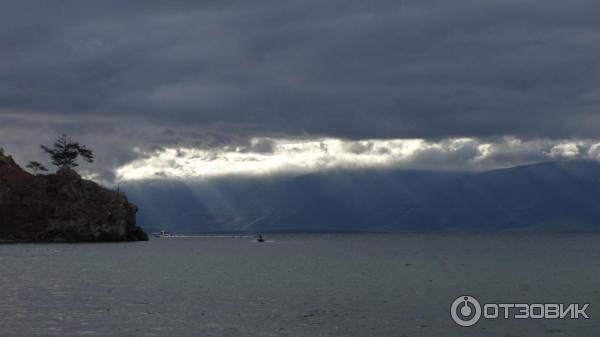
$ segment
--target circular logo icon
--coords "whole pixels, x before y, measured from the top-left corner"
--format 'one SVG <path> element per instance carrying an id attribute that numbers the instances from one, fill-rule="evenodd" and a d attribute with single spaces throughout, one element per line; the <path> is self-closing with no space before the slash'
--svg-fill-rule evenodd
<path id="1" fill-rule="evenodd" d="M 455 323 L 461 326 L 466 327 L 472 326 L 478 322 L 481 316 L 481 305 L 475 298 L 471 296 L 463 295 L 454 300 L 451 306 L 451 316 Z"/>

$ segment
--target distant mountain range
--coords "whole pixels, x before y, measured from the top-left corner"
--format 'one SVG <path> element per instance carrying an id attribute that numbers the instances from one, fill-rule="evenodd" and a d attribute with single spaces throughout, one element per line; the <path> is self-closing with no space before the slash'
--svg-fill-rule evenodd
<path id="1" fill-rule="evenodd" d="M 273 231 L 381 231 L 385 232 L 422 231 L 595 231 L 600 230 L 600 163 L 593 161 L 559 161 L 522 166 L 479 173 L 391 170 L 335 171 L 308 175 L 209 180 L 190 183 L 172 180 L 148 181 L 123 186 L 130 199 L 139 206 L 138 222 L 148 230 L 164 229 L 179 232 L 213 232 L 236 231 L 264 232 Z"/>

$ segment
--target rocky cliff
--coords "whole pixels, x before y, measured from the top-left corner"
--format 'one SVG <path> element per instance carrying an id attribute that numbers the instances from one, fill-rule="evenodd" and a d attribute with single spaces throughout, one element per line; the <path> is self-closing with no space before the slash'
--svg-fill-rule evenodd
<path id="1" fill-rule="evenodd" d="M 124 193 L 102 187 L 91 181 L 82 179 L 75 171 L 66 167 L 62 168 L 55 174 L 33 176 L 14 163 L 13 158 L 0 152 L 0 241 L 5 242 L 17 241 L 44 242 L 87 242 L 148 240 L 147 234 L 136 224 L 137 207 L 129 202 Z"/>

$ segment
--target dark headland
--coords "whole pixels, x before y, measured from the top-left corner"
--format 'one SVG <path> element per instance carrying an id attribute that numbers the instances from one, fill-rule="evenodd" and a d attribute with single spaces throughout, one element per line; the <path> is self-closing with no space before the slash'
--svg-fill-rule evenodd
<path id="1" fill-rule="evenodd" d="M 125 194 L 121 192 L 105 188 L 91 181 L 83 179 L 71 168 L 63 167 L 54 174 L 42 175 L 33 175 L 25 171 L 9 156 L 5 155 L 0 150 L 0 242 L 98 242 L 121 241 L 144 241 L 149 239 L 144 231 L 136 225 L 137 206 L 129 202 Z"/>

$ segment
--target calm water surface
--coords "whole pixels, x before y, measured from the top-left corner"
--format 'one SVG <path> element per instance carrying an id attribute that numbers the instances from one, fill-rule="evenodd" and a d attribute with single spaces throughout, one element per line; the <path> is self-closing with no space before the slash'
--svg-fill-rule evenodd
<path id="1" fill-rule="evenodd" d="M 600 333 L 600 235 L 540 236 L 476 235 L 278 235 L 268 237 L 272 242 L 257 244 L 247 237 L 162 238 L 140 243 L 110 244 L 26 244 L 0 245 L 0 336 L 359 336 L 591 336 Z M 460 328 L 450 320 L 449 307 L 454 298 L 463 294 L 473 295 L 483 302 L 587 302 L 591 304 L 589 320 L 480 321 L 475 327 Z"/>

